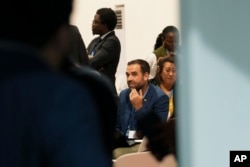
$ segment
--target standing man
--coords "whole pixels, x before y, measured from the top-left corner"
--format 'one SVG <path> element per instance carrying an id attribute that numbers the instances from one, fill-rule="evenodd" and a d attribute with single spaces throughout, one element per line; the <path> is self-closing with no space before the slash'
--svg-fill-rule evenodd
<path id="1" fill-rule="evenodd" d="M 148 81 L 149 79 L 150 68 L 148 63 L 145 60 L 138 59 L 128 62 L 126 72 L 128 88 L 122 91 L 119 96 L 119 110 L 117 122 L 117 129 L 120 133 L 122 135 L 128 138 L 134 133 L 137 128 L 137 120 L 141 118 L 148 113 L 152 111 L 156 113 L 157 115 L 163 122 L 167 120 L 168 110 L 168 104 L 169 100 L 168 97 L 160 88 L 153 85 Z M 126 153 L 133 152 L 138 150 L 138 145 L 133 146 L 127 149 L 118 149 L 120 148 L 114 150 L 114 157 L 116 158 Z"/>
<path id="2" fill-rule="evenodd" d="M 96 105 L 94 100 L 94 96 L 88 86 L 74 81 L 66 77 L 59 73 L 60 66 L 69 48 L 68 31 L 69 18 L 72 7 L 72 0 L 6 0 L 0 0 L 0 18 L 1 22 L 0 35 L 0 136 L 0 167 L 40 167 L 44 166 L 53 167 L 72 167 L 95 166 L 112 167 L 112 161 L 107 156 L 102 143 L 101 130 Z"/>
<path id="3" fill-rule="evenodd" d="M 98 9 L 94 17 L 94 19 L 92 25 L 92 31 L 94 36 L 96 34 L 100 36 L 94 39 L 93 39 L 87 48 L 89 57 L 89 62 L 90 66 L 98 71 L 108 77 L 114 86 L 115 88 L 115 75 L 117 68 L 120 56 L 121 49 L 120 42 L 116 35 L 115 34 L 114 30 L 116 26 L 117 22 L 117 17 L 114 11 L 110 8 L 100 8 L 102 9 Z"/>

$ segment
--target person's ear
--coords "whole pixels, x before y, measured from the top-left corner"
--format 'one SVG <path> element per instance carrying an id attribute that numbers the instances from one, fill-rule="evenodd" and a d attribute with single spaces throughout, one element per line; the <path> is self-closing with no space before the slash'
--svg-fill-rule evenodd
<path id="1" fill-rule="evenodd" d="M 103 24 L 104 28 L 108 31 L 109 31 L 109 29 L 107 25 L 108 24 Z"/>
<path id="2" fill-rule="evenodd" d="M 146 72 L 144 74 L 144 79 L 147 80 L 149 79 L 149 74 L 150 73 Z"/>

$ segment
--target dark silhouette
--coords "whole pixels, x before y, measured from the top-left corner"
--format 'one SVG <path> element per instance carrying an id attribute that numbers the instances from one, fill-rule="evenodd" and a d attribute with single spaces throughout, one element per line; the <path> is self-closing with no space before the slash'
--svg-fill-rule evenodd
<path id="1" fill-rule="evenodd" d="M 114 136 L 116 120 L 118 108 L 118 98 L 114 89 L 108 78 L 101 76 L 100 74 L 93 70 L 89 68 L 85 67 L 80 67 L 76 66 L 70 61 L 66 61 L 63 67 L 63 72 L 73 79 L 87 87 L 92 92 L 95 102 L 96 105 L 98 109 L 98 115 L 99 121 L 101 124 L 101 133 L 102 141 L 106 151 L 110 158 L 111 160 L 112 158 L 112 152 L 114 145 L 115 140 L 115 136 Z"/>
<path id="2" fill-rule="evenodd" d="M 89 61 L 87 51 L 85 45 L 85 44 L 77 27 L 78 26 L 73 25 L 69 25 L 70 43 L 70 48 L 69 52 L 70 60 L 75 64 L 79 66 L 80 65 L 88 66 L 89 65 Z"/>
<path id="3" fill-rule="evenodd" d="M 60 73 L 60 69 L 69 50 L 69 33 L 68 29 L 70 12 L 72 7 L 72 0 L 38 0 L 34 1 L 26 0 L 21 1 L 17 0 L 1 0 L 0 5 L 0 18 L 1 22 L 0 37 L 0 129 L 1 136 L 0 141 L 0 166 L 30 167 L 40 167 L 44 166 L 55 167 L 64 167 L 101 166 L 108 167 L 112 166 L 112 162 L 105 150 L 102 139 L 101 127 L 98 117 L 98 110 L 96 106 L 95 95 L 88 87 L 87 84 L 80 84 L 71 78 Z"/>
<path id="4" fill-rule="evenodd" d="M 151 151 L 154 156 L 160 161 L 166 156 L 170 154 L 174 154 L 176 158 L 176 119 L 170 119 L 166 122 L 161 122 L 157 115 L 153 112 L 149 112 L 142 118 L 138 120 L 138 126 L 137 133 L 139 133 L 144 136 L 145 135 L 146 136 L 148 140 L 147 147 L 149 151 Z"/>

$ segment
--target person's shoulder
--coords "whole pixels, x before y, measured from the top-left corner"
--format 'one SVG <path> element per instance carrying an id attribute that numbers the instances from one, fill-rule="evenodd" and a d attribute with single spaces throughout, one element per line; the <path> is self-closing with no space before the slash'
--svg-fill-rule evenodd
<path id="1" fill-rule="evenodd" d="M 45 71 L 39 71 L 18 75 L 13 77 L 6 80 L 2 83 L 1 88 L 2 89 L 8 90 L 9 94 L 8 96 L 16 96 L 17 90 L 19 91 L 23 101 L 26 105 L 36 106 L 37 109 L 42 110 L 46 110 L 50 111 L 53 108 L 57 108 L 60 106 L 64 106 L 71 105 L 77 101 L 84 101 L 91 104 L 91 94 L 87 87 L 83 86 L 71 79 L 63 75 L 51 72 Z M 15 88 L 15 90 L 12 89 Z"/>
<path id="2" fill-rule="evenodd" d="M 149 85 L 149 89 L 157 90 L 161 89 L 160 88 L 152 82 L 154 82 L 154 79 L 152 79 L 151 81 L 150 79 Z"/>
<path id="3" fill-rule="evenodd" d="M 158 96 L 168 96 L 159 88 L 160 87 L 151 83 L 149 85 L 150 89 L 154 90 L 155 94 Z"/>
<path id="4" fill-rule="evenodd" d="M 157 61 L 157 57 L 156 57 L 155 53 L 151 52 L 153 53 L 147 55 L 145 58 L 145 60 L 149 62 L 156 61 Z"/>
<path id="5" fill-rule="evenodd" d="M 130 89 L 128 88 L 126 88 L 122 90 L 119 95 L 120 97 L 124 97 L 125 96 L 129 93 Z"/>
<path id="6" fill-rule="evenodd" d="M 74 74 L 77 76 L 81 77 L 85 79 L 90 79 L 96 81 L 96 82 L 106 84 L 104 85 L 110 84 L 108 79 L 107 78 L 100 75 L 100 73 L 94 70 L 89 67 L 78 67 L 74 69 Z"/>
<path id="7" fill-rule="evenodd" d="M 163 45 L 161 46 L 156 49 L 155 49 L 153 53 L 157 52 L 165 48 L 164 47 Z"/>
<path id="8" fill-rule="evenodd" d="M 78 29 L 77 26 L 71 24 L 70 23 L 68 27 L 70 31 L 71 30 L 77 30 Z"/>
<path id="9" fill-rule="evenodd" d="M 120 41 L 116 34 L 115 35 L 115 31 L 111 31 L 105 38 L 106 40 L 111 41 L 115 41 L 116 43 L 120 43 Z"/>
<path id="10" fill-rule="evenodd" d="M 76 25 L 70 24 L 69 23 L 69 28 L 78 29 L 78 27 Z"/>
<path id="11" fill-rule="evenodd" d="M 98 89 L 98 90 L 102 89 L 102 92 L 106 92 L 108 91 L 114 93 L 112 94 L 116 94 L 116 89 L 115 91 L 110 80 L 105 76 L 100 75 L 98 72 L 88 67 L 79 67 L 81 68 L 76 68 L 73 73 L 73 77 L 74 77 L 79 81 L 88 85 L 88 86 L 94 88 L 92 89 Z M 97 90 L 93 90 L 95 91 Z"/>
<path id="12" fill-rule="evenodd" d="M 59 73 L 55 73 L 51 72 L 52 73 L 44 72 L 39 72 L 30 76 L 26 76 L 27 79 L 30 84 L 33 85 L 34 89 L 39 93 L 40 92 L 41 93 L 44 91 L 49 92 L 52 98 L 54 96 L 52 95 L 61 94 L 72 94 L 77 92 L 88 93 L 87 88 L 85 88 L 77 82 L 70 78 L 64 75 Z M 45 92 L 44 95 L 46 95 Z"/>
<path id="13" fill-rule="evenodd" d="M 73 25 L 70 24 L 68 27 L 70 35 L 71 34 L 77 35 L 80 34 L 79 30 L 77 26 Z"/>
<path id="14" fill-rule="evenodd" d="M 41 96 L 39 99 L 42 101 L 47 101 L 46 106 L 44 106 L 50 110 L 50 106 L 47 104 L 53 104 L 53 108 L 56 112 L 57 111 L 63 110 L 63 112 L 67 112 L 67 110 L 74 112 L 78 112 L 81 111 L 85 113 L 90 113 L 88 112 L 93 111 L 96 109 L 95 102 L 96 97 L 93 89 L 90 89 L 87 84 L 82 84 L 82 83 L 75 80 L 70 77 L 62 75 L 55 75 L 52 79 L 52 75 L 47 82 L 53 82 L 53 84 L 47 83 L 44 82 L 44 84 L 40 91 L 36 94 Z M 87 107 L 89 111 L 82 111 L 86 109 L 87 109 Z"/>
<path id="15" fill-rule="evenodd" d="M 90 42 L 90 44 L 96 42 L 99 38 L 99 36 L 95 36 Z"/>
<path id="16" fill-rule="evenodd" d="M 153 79 L 149 79 L 149 83 L 151 83 L 153 85 L 158 87 L 158 83 L 156 78 L 151 78 Z"/>

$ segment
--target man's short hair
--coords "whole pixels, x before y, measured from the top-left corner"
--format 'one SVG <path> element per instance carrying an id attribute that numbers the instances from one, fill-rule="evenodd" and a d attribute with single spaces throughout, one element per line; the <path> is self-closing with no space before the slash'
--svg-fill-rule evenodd
<path id="1" fill-rule="evenodd" d="M 96 14 L 98 14 L 100 18 L 100 20 L 102 24 L 106 24 L 108 28 L 110 31 L 115 29 L 117 22 L 117 17 L 114 11 L 110 8 L 101 8 L 97 10 Z"/>
<path id="2" fill-rule="evenodd" d="M 141 69 L 141 71 L 143 74 L 146 73 L 150 73 L 150 67 L 147 61 L 140 59 L 136 59 L 131 61 L 130 60 L 127 64 L 128 66 L 131 65 L 136 64 L 140 65 Z"/>
<path id="3" fill-rule="evenodd" d="M 54 36 L 58 29 L 62 24 L 69 24 L 69 17 L 71 12 L 72 6 L 72 0 L 0 0 L 0 18 L 1 22 L 0 35 L 1 40 L 10 40 L 19 41 L 23 43 L 26 43 L 35 47 L 42 47 Z"/>

